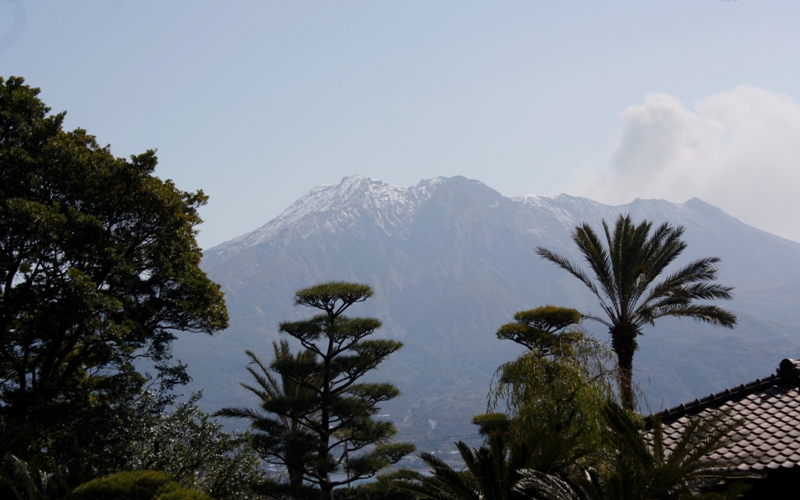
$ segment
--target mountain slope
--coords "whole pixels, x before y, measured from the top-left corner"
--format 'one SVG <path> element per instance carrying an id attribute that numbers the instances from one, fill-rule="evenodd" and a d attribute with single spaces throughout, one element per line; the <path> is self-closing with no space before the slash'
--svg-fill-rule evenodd
<path id="1" fill-rule="evenodd" d="M 277 338 L 277 323 L 311 314 L 292 306 L 293 292 L 322 281 L 343 280 L 367 283 L 375 288 L 375 298 L 357 307 L 352 314 L 376 316 L 385 324 L 380 334 L 402 340 L 406 346 L 377 371 L 374 378 L 394 381 L 405 394 L 386 408 L 405 436 L 426 442 L 430 449 L 471 432 L 469 418 L 485 408 L 486 396 L 495 368 L 520 353 L 516 346 L 496 340 L 493 332 L 519 310 L 552 303 L 598 312 L 596 300 L 573 277 L 536 257 L 532 249 L 539 245 L 576 257 L 569 233 L 584 220 L 599 228 L 602 219 L 612 222 L 620 212 L 630 212 L 634 218 L 685 225 L 687 248 L 683 261 L 709 256 L 721 256 L 720 282 L 735 287 L 736 299 L 724 305 L 740 316 L 740 327 L 730 332 L 688 322 L 664 321 L 646 332 L 634 363 L 636 374 L 654 410 L 771 373 L 781 358 L 800 355 L 800 340 L 793 330 L 792 304 L 800 300 L 800 245 L 755 229 L 696 198 L 679 205 L 660 200 L 638 200 L 618 208 L 571 196 L 506 198 L 480 182 L 459 177 L 426 180 L 411 188 L 400 188 L 362 177 L 349 177 L 337 185 L 316 187 L 275 219 L 255 231 L 207 251 L 202 265 L 211 278 L 223 285 L 231 317 L 231 329 L 214 339 L 184 336 L 174 350 L 188 365 L 197 386 L 205 387 L 206 403 L 212 408 L 247 403 L 247 396 L 236 384 L 246 380 L 244 348 L 250 348 L 268 358 L 269 340 Z M 595 329 L 600 340 L 608 333 Z"/>

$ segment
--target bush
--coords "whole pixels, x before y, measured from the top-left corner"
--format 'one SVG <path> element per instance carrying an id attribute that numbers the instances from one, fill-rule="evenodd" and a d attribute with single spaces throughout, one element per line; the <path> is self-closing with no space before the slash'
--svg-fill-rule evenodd
<path id="1" fill-rule="evenodd" d="M 213 500 L 212 498 L 200 492 L 183 488 L 166 473 L 158 471 L 127 471 L 93 480 L 86 483 L 75 489 L 69 499 L 74 500 Z"/>

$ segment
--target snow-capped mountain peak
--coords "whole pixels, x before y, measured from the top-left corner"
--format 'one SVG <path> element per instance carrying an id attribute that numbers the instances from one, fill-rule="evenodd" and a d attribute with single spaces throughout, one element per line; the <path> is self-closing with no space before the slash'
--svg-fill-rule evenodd
<path id="1" fill-rule="evenodd" d="M 336 232 L 365 217 L 373 218 L 388 236 L 403 232 L 405 224 L 413 215 L 420 204 L 429 199 L 445 178 L 439 177 L 420 181 L 417 186 L 404 188 L 388 184 L 382 181 L 358 175 L 343 178 L 339 184 L 322 184 L 315 187 L 291 205 L 274 219 L 254 231 L 222 244 L 214 249 L 215 253 L 234 253 L 241 249 L 257 245 L 287 231 L 291 231 L 293 236 L 305 237 L 319 231 Z"/>

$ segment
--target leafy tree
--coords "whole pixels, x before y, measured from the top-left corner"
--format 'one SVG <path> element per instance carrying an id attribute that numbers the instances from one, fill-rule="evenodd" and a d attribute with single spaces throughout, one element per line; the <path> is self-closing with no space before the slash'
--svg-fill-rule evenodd
<path id="1" fill-rule="evenodd" d="M 383 339 L 367 339 L 382 324 L 375 318 L 348 317 L 343 314 L 349 307 L 372 296 L 373 292 L 369 286 L 342 282 L 328 282 L 298 291 L 294 303 L 317 309 L 322 312 L 307 320 L 281 323 L 280 330 L 296 339 L 310 355 L 277 356 L 269 367 L 283 379 L 283 393 L 276 392 L 261 398 L 263 410 L 276 416 L 270 420 L 252 412 L 257 430 L 286 429 L 287 425 L 300 425 L 303 434 L 294 434 L 307 460 L 303 468 L 303 481 L 318 487 L 322 498 L 333 499 L 333 488 L 372 477 L 381 469 L 398 461 L 415 448 L 410 444 L 389 442 L 396 430 L 391 422 L 373 420 L 379 404 L 400 395 L 398 389 L 391 384 L 358 382 L 362 377 L 403 345 L 399 342 Z M 280 459 L 287 467 L 292 466 L 286 449 Z M 273 385 L 268 378 L 261 387 Z M 299 390 L 287 393 L 289 386 Z M 307 435 L 313 437 L 309 448 Z M 282 444 L 277 444 L 275 449 L 279 451 Z"/>
<path id="2" fill-rule="evenodd" d="M 626 408 L 633 409 L 635 405 L 632 383 L 633 356 L 638 347 L 637 339 L 644 324 L 654 324 L 656 319 L 667 316 L 686 317 L 716 325 L 733 328 L 737 317 L 722 308 L 698 301 L 717 299 L 729 299 L 731 288 L 713 283 L 716 278 L 718 258 L 713 257 L 696 260 L 675 271 L 659 282 L 654 282 L 687 246 L 681 238 L 685 228 L 664 223 L 653 231 L 650 220 L 634 225 L 629 215 L 620 215 L 612 232 L 603 220 L 606 246 L 588 224 L 579 225 L 571 235 L 591 271 L 592 277 L 575 263 L 542 247 L 536 248 L 539 256 L 554 263 L 580 280 L 597 296 L 605 316 L 583 315 L 606 326 L 611 336 L 611 347 L 618 359 L 618 379 L 622 401 Z"/>
<path id="3" fill-rule="evenodd" d="M 280 480 L 263 481 L 258 489 L 276 496 L 283 495 L 302 496 L 305 489 L 303 482 L 306 472 L 311 472 L 311 456 L 316 450 L 315 436 L 311 434 L 298 418 L 288 415 L 279 415 L 275 419 L 266 408 L 274 401 L 311 398 L 315 393 L 307 387 L 286 376 L 280 376 L 280 382 L 254 352 L 247 350 L 246 354 L 252 360 L 247 369 L 256 381 L 257 386 L 241 383 L 244 388 L 259 397 L 261 410 L 242 407 L 237 408 L 231 407 L 220 410 L 214 415 L 232 418 L 240 418 L 250 420 L 253 431 L 253 445 L 265 463 L 283 466 L 288 477 L 288 484 Z M 273 341 L 274 363 L 294 362 L 299 364 L 314 363 L 316 358 L 313 352 L 305 350 L 292 355 L 287 339 L 281 339 L 280 342 Z"/>
<path id="4" fill-rule="evenodd" d="M 218 500 L 242 500 L 257 498 L 251 488 L 263 480 L 264 475 L 259 458 L 251 446 L 251 437 L 248 433 L 234 432 L 225 432 L 220 424 L 215 422 L 195 405 L 201 396 L 197 393 L 168 412 L 142 418 L 132 426 L 128 459 L 119 469 L 126 470 L 153 470 L 162 471 L 186 488 L 201 491 Z"/>
<path id="5" fill-rule="evenodd" d="M 577 326 L 581 318 L 580 313 L 573 309 L 550 306 L 515 313 L 515 321 L 501 326 L 497 333 L 498 338 L 511 340 L 527 347 L 528 351 L 515 360 L 500 366 L 490 396 L 489 410 L 504 409 L 509 415 L 493 413 L 476 417 L 473 422 L 488 428 L 501 426 L 503 418 L 508 419 L 507 425 L 512 439 L 523 439 L 526 434 L 545 428 L 552 432 L 567 432 L 573 435 L 584 448 L 592 449 L 599 446 L 602 425 L 600 411 L 606 400 L 613 397 L 609 376 L 610 352 L 603 346 L 585 335 Z"/>
<path id="6" fill-rule="evenodd" d="M 38 96 L 38 89 L 27 86 L 20 77 L 0 81 L 0 416 L 10 426 L 27 426 L 30 439 L 17 445 L 24 457 L 46 454 L 49 459 L 93 476 L 102 473 L 107 437 L 131 412 L 131 402 L 141 395 L 148 384 L 158 384 L 165 390 L 188 380 L 182 365 L 171 364 L 170 345 L 177 331 L 214 333 L 226 328 L 228 319 L 221 291 L 198 267 L 202 253 L 195 240 L 196 227 L 201 221 L 196 210 L 207 201 L 202 192 L 185 192 L 153 175 L 157 160 L 153 150 L 127 159 L 116 158 L 83 130 L 63 131 L 64 113 L 52 115 Z M 136 372 L 137 363 L 143 360 L 155 369 L 155 378 Z"/>
<path id="7" fill-rule="evenodd" d="M 523 470 L 536 470 L 548 474 L 568 474 L 590 451 L 583 436 L 584 413 L 593 414 L 590 404 L 604 397 L 588 379 L 583 363 L 588 352 L 586 345 L 593 344 L 575 327 L 580 321 L 580 313 L 573 309 L 546 306 L 514 314 L 515 321 L 501 326 L 497 333 L 497 338 L 511 340 L 526 347 L 528 351 L 517 359 L 500 367 L 490 398 L 489 410 L 495 410 L 503 403 L 508 414 L 494 411 L 476 416 L 473 420 L 486 440 L 483 446 L 474 450 L 462 442 L 455 443 L 467 469 L 458 472 L 433 454 L 423 453 L 419 456 L 431 469 L 429 474 L 409 473 L 392 481 L 396 486 L 423 498 L 442 500 L 510 500 L 526 498 L 515 489 Z M 589 402 L 583 401 L 587 394 L 599 396 Z"/>

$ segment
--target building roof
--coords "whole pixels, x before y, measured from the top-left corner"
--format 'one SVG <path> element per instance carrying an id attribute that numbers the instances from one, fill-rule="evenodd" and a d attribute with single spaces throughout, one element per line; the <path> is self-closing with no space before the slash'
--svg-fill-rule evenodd
<path id="1" fill-rule="evenodd" d="M 706 416 L 715 410 L 730 411 L 731 418 L 744 420 L 744 436 L 741 440 L 722 449 L 710 457 L 730 459 L 738 457 L 745 459 L 739 468 L 745 470 L 765 471 L 800 467 L 800 361 L 784 359 L 775 374 L 686 403 L 661 412 L 665 448 L 669 449 L 679 440 L 684 427 L 693 416 Z M 649 425 L 652 421 L 652 415 L 646 419 Z"/>

